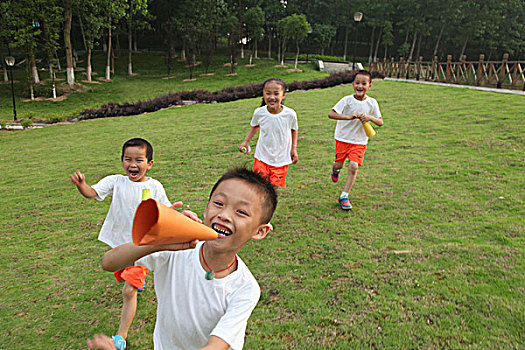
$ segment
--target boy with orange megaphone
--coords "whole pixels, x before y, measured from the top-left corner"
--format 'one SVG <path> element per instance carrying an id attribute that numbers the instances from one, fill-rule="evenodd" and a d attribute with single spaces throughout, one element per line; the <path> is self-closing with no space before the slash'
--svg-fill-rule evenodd
<path id="1" fill-rule="evenodd" d="M 348 171 L 348 176 L 342 192 L 339 198 L 339 203 L 343 210 L 348 210 L 352 208 L 349 199 L 349 193 L 355 182 L 358 168 L 362 165 L 369 137 L 375 135 L 375 131 L 370 124 L 370 121 L 378 126 L 383 126 L 383 121 L 379 107 L 377 102 L 374 98 L 366 96 L 366 92 L 371 88 L 371 75 L 368 71 L 360 70 L 354 76 L 352 84 L 354 90 L 354 94 L 342 98 L 332 109 L 328 114 L 328 118 L 337 120 L 337 123 L 334 135 L 336 141 L 335 158 L 332 168 L 331 178 L 333 182 L 337 182 L 342 168 L 347 158 L 349 160 Z"/>
<path id="2" fill-rule="evenodd" d="M 104 255 L 102 263 L 103 270 L 114 271 L 133 265 L 145 266 L 154 272 L 156 297 L 158 301 L 156 323 L 153 337 L 154 349 L 195 349 L 203 347 L 217 349 L 239 349 L 243 347 L 247 322 L 260 297 L 260 287 L 248 268 L 237 254 L 252 239 L 261 240 L 272 230 L 271 219 L 277 204 L 277 194 L 273 185 L 257 173 L 244 168 L 227 171 L 213 187 L 204 212 L 204 224 L 217 234 L 217 239 L 203 242 L 188 240 L 184 243 L 142 245 L 138 246 L 130 243 L 113 248 Z M 89 348 L 114 349 L 111 339 L 100 334 L 87 341 Z M 153 225 L 140 223 L 149 233 L 160 220 L 155 219 Z M 175 222 L 171 236 L 178 236 L 182 231 Z M 166 238 L 170 229 L 165 228 L 160 230 Z M 154 206 L 152 202 L 141 206 Z M 143 213 L 136 213 L 141 218 Z"/>

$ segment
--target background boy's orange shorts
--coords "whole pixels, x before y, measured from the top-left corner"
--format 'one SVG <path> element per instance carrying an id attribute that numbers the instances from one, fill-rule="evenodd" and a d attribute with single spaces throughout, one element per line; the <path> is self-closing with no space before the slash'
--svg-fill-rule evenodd
<path id="1" fill-rule="evenodd" d="M 140 289 L 144 288 L 145 280 L 149 270 L 147 267 L 141 265 L 139 266 L 131 266 L 121 270 L 114 272 L 114 275 L 117 281 L 123 281 L 123 280 L 127 282 L 136 288 Z"/>
<path id="2" fill-rule="evenodd" d="M 255 158 L 253 166 L 253 171 L 258 173 L 262 176 L 268 179 L 272 184 L 276 186 L 285 187 L 286 178 L 289 166 L 288 165 L 282 166 L 277 167 L 269 165 Z"/>
<path id="3" fill-rule="evenodd" d="M 367 145 L 359 145 L 338 141 L 336 140 L 335 158 L 335 162 L 344 163 L 346 159 L 351 161 L 355 161 L 360 167 L 363 164 L 364 156 Z"/>

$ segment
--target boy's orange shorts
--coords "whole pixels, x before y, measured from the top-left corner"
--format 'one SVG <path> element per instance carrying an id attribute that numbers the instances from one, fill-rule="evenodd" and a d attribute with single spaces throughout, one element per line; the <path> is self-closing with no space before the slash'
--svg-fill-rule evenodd
<path id="1" fill-rule="evenodd" d="M 344 163 L 346 159 L 351 161 L 355 161 L 360 167 L 363 164 L 364 156 L 367 145 L 359 145 L 343 142 L 336 140 L 335 157 L 335 162 Z"/>
<path id="2" fill-rule="evenodd" d="M 268 179 L 272 184 L 276 186 L 285 187 L 287 173 L 288 171 L 289 165 L 286 165 L 277 167 L 269 165 L 255 158 L 253 166 L 253 171 L 258 173 L 262 176 Z"/>
<path id="3" fill-rule="evenodd" d="M 131 266 L 121 270 L 114 272 L 114 275 L 117 281 L 125 281 L 133 286 L 138 289 L 143 289 L 145 284 L 145 280 L 149 270 L 147 267 L 141 265 L 139 266 Z"/>

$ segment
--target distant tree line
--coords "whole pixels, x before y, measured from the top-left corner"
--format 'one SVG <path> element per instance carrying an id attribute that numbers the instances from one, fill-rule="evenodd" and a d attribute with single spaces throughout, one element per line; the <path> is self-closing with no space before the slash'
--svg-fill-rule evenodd
<path id="1" fill-rule="evenodd" d="M 37 60 L 47 64 L 51 72 L 54 67 L 60 68 L 60 59 L 65 57 L 67 81 L 70 85 L 75 83 L 74 69 L 76 65 L 78 52 L 84 52 L 87 79 L 91 81 L 91 54 L 94 49 L 103 49 L 106 55 L 104 77 L 109 80 L 114 69 L 115 47 L 127 49 L 128 57 L 127 74 L 133 75 L 133 52 L 140 48 L 166 51 L 167 74 L 171 71 L 174 57 L 178 56 L 187 60 L 191 72 L 198 56 L 208 70 L 219 46 L 227 47 L 233 73 L 237 57 L 245 56 L 245 50 L 249 51 L 250 59 L 257 58 L 263 49 L 266 57 L 275 57 L 283 63 L 288 48 L 295 53 L 296 61 L 300 51 L 346 58 L 351 52 L 370 62 L 392 57 L 414 60 L 421 56 L 427 57 L 453 55 L 456 59 L 465 54 L 474 59 L 482 52 L 489 59 L 500 59 L 504 52 L 516 60 L 525 57 L 525 0 L 376 0 L 364 1 L 342 0 L 1 0 L 0 5 L 0 53 L 4 79 L 8 80 L 3 57 L 16 54 L 26 59 L 27 74 L 35 84 L 39 82 Z M 361 22 L 354 22 L 354 14 L 358 11 L 364 14 Z"/>

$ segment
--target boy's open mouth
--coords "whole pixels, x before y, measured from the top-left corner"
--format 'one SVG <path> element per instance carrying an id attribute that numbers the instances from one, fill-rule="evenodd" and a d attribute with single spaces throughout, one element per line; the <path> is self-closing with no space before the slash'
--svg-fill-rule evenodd
<path id="1" fill-rule="evenodd" d="M 134 177 L 138 175 L 139 174 L 139 170 L 129 170 L 129 174 Z"/>
<path id="2" fill-rule="evenodd" d="M 231 230 L 221 225 L 215 224 L 211 225 L 212 229 L 216 231 L 219 235 L 224 237 L 228 236 L 232 234 Z"/>

